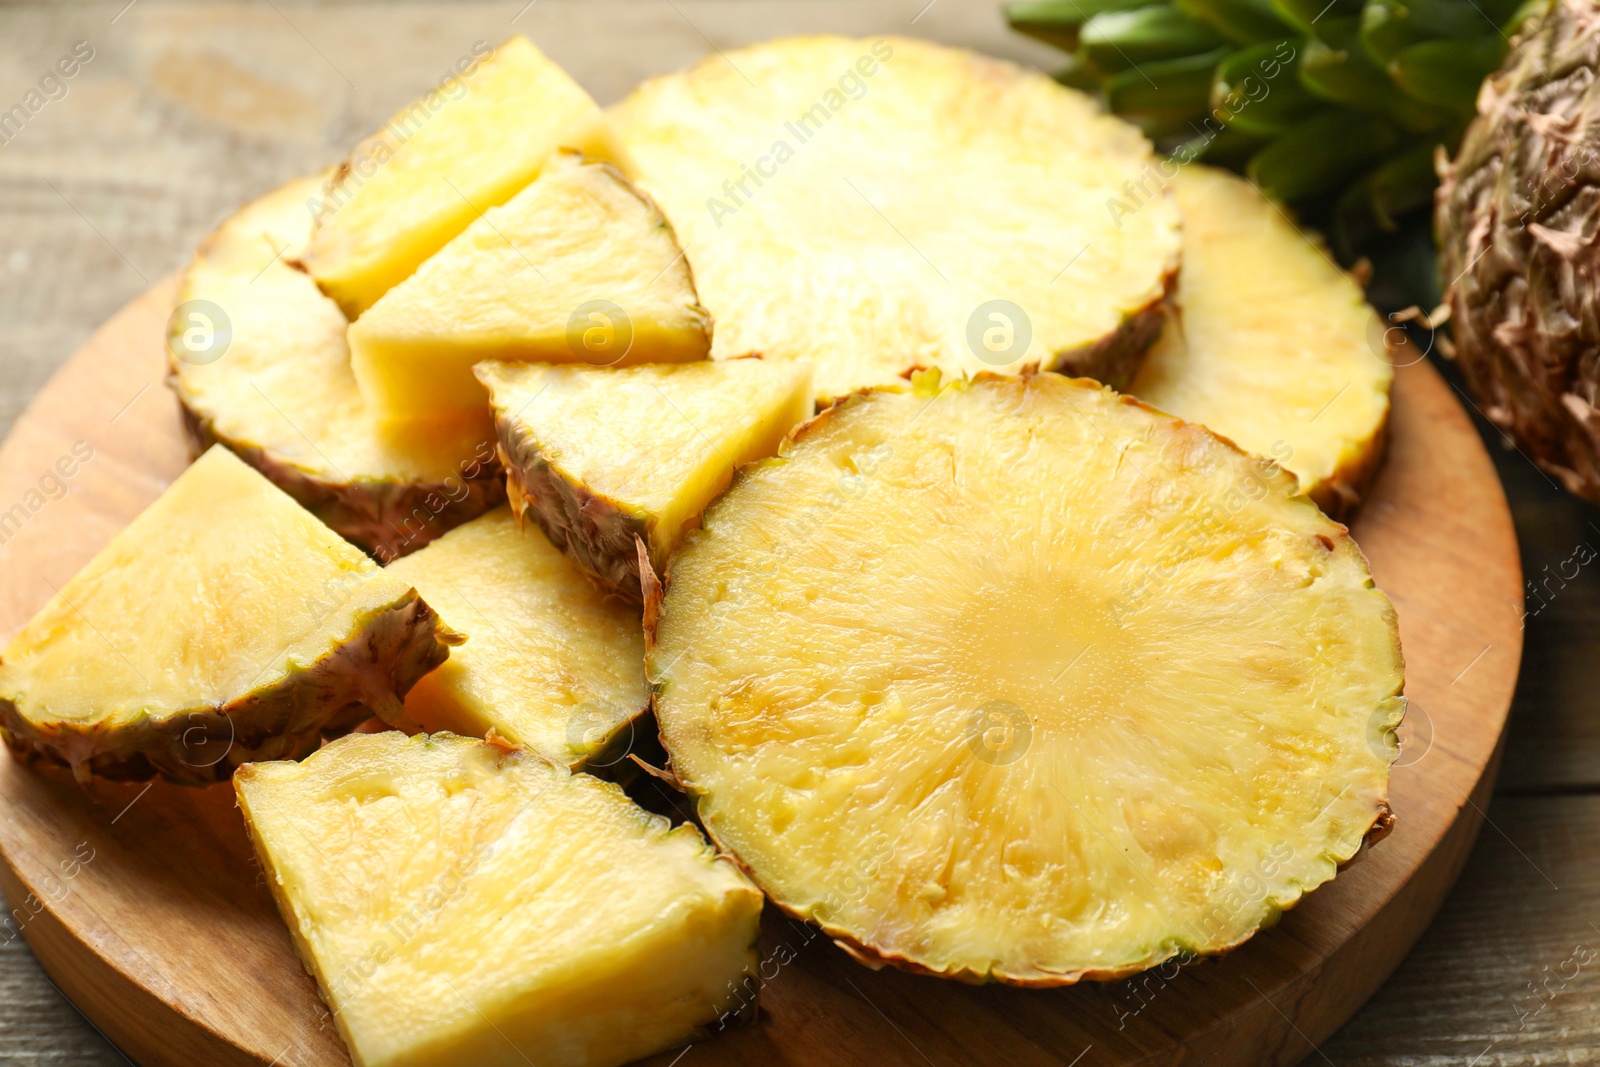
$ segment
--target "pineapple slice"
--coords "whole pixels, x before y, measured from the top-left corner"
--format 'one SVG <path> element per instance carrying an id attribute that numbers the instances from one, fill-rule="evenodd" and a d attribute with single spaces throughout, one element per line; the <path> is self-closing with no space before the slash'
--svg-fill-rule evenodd
<path id="1" fill-rule="evenodd" d="M 1130 974 L 1183 952 L 1216 953 L 1238 944 L 1318 885 L 1388 825 L 1387 781 L 1402 704 L 1403 668 L 1394 613 L 1347 532 L 1297 492 L 1293 477 L 1211 434 L 1087 382 L 1045 374 L 1015 378 L 987 375 L 942 390 L 867 392 L 826 411 L 796 434 L 779 459 L 752 468 L 706 512 L 703 529 L 674 557 L 648 660 L 661 736 L 709 834 L 789 913 L 815 921 L 865 959 L 964 980 L 1047 986 Z"/>
<path id="2" fill-rule="evenodd" d="M 391 732 L 345 736 L 303 762 L 247 765 L 234 778 L 239 801 L 278 904 L 358 1067 L 609 1067 L 676 1045 L 732 1007 L 734 986 L 754 964 L 761 895 L 688 824 L 675 829 L 632 804 L 615 785 L 560 768 L 532 755 L 446 734 L 410 737 Z"/>
<path id="3" fill-rule="evenodd" d="M 504 203 L 533 179 L 552 152 L 563 145 L 621 161 L 602 112 L 587 93 L 522 35 L 516 35 L 486 53 L 477 49 L 466 73 L 409 104 L 357 148 L 324 187 L 321 196 L 307 201 L 319 224 L 300 262 L 352 321 L 492 206 Z"/>
<path id="4" fill-rule="evenodd" d="M 323 729 L 347 728 L 374 714 L 399 714 L 402 698 L 416 680 L 446 660 L 449 645 L 459 641 L 409 585 L 377 567 L 229 451 L 214 446 L 68 582 L 10 643 L 0 664 L 0 726 L 13 750 L 69 764 L 78 777 L 141 779 L 160 774 L 184 784 L 226 780 L 238 765 L 255 759 L 298 758 L 317 748 Z"/>
<path id="5" fill-rule="evenodd" d="M 1190 166 L 1177 177 L 1173 188 L 1184 219 L 1184 255 L 1176 301 L 1178 308 L 1129 391 L 1164 411 L 1202 424 L 1252 452 L 1275 459 L 1298 477 L 1302 488 L 1332 516 L 1338 519 L 1357 503 L 1382 455 L 1393 371 L 1382 345 L 1384 327 L 1356 284 L 1279 209 L 1243 180 L 1212 167 Z"/>
<path id="6" fill-rule="evenodd" d="M 228 220 L 202 245 L 183 279 L 169 339 L 170 377 L 195 456 L 216 442 L 226 445 L 347 539 L 386 562 L 414 550 L 453 526 L 484 512 L 504 496 L 488 412 L 388 423 L 374 419 L 362 399 L 350 368 L 344 316 L 307 276 L 282 258 L 306 245 L 312 225 L 305 206 L 321 179 L 307 177 L 267 194 Z"/>
<path id="7" fill-rule="evenodd" d="M 786 433 L 814 410 L 809 365 L 742 359 L 688 364 L 655 364 L 623 369 L 495 363 L 480 364 L 476 372 L 490 390 L 512 507 L 519 515 L 530 513 L 554 544 L 562 548 L 604 588 L 632 599 L 641 599 L 641 563 L 658 573 L 709 502 L 729 484 L 738 466 L 774 455 Z"/>
<path id="8" fill-rule="evenodd" d="M 612 167 L 559 152 L 541 177 L 502 207 L 491 210 L 371 308 L 349 331 L 353 369 L 370 404 L 391 418 L 483 410 L 487 395 L 471 373 L 474 363 L 489 359 L 587 363 L 605 365 L 704 360 L 710 347 L 711 320 L 696 299 L 692 277 L 671 229 L 654 205 Z"/>
<path id="9" fill-rule="evenodd" d="M 750 354 L 814 364 L 819 398 L 834 399 L 862 387 L 893 382 L 912 366 L 942 367 L 948 374 L 1041 365 L 1124 384 L 1160 330 L 1160 307 L 1179 263 L 1179 216 L 1162 188 L 1150 146 L 1133 126 L 1104 115 L 1093 99 L 1009 63 L 922 41 L 821 36 L 779 40 L 710 57 L 688 71 L 648 81 L 611 111 L 613 127 L 635 163 L 635 178 L 657 200 L 676 228 L 694 270 L 701 300 L 717 320 L 713 358 Z"/>
<path id="10" fill-rule="evenodd" d="M 424 549 L 390 565 L 389 573 L 414 586 L 429 604 L 471 631 L 472 639 L 412 689 L 404 702 L 408 718 L 425 729 L 483 737 L 491 730 L 511 742 L 529 747 L 553 762 L 572 767 L 600 754 L 614 737 L 631 736 L 630 723 L 647 708 L 649 696 L 643 673 L 644 644 L 639 611 L 602 595 L 537 529 L 527 528 L 502 507 L 460 527 Z"/>

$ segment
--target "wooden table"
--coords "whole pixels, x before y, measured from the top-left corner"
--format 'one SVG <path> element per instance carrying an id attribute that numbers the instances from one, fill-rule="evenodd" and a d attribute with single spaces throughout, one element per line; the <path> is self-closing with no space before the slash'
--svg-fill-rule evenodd
<path id="1" fill-rule="evenodd" d="M 0 6 L 0 112 L 11 107 L 78 41 L 88 41 L 94 58 L 0 150 L 0 434 L 56 366 L 104 319 L 151 282 L 182 264 L 194 242 L 235 206 L 281 181 L 330 162 L 479 41 L 525 31 L 605 103 L 642 77 L 683 66 L 709 50 L 786 32 L 916 33 L 1047 66 L 1053 54 L 1007 33 L 993 0 L 515 0 L 495 4 L 201 3 L 117 0 L 110 4 Z M 1579 567 L 1573 554 L 1586 543 L 1600 550 L 1600 510 L 1565 497 L 1517 451 L 1494 449 L 1518 523 L 1530 591 L 1524 667 L 1499 789 L 1467 871 L 1436 922 L 1378 997 L 1306 1062 L 1345 1065 L 1511 1065 L 1600 1063 L 1600 561 Z M 21 941 L 0 928 L 0 1065 L 125 1063 L 51 987 Z M 153 389 L 134 403 L 171 405 L 171 398 Z"/>

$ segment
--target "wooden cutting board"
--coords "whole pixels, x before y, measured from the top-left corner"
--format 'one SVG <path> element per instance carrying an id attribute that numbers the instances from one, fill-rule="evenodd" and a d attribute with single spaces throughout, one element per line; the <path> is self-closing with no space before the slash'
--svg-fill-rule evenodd
<path id="1" fill-rule="evenodd" d="M 1521 653 L 1522 579 L 1512 521 L 1489 459 L 1453 392 L 1431 367 L 1421 361 L 1398 369 L 1390 456 L 1353 530 L 1399 612 L 1411 703 L 1392 791 L 1396 831 L 1268 930 L 1224 959 L 1153 971 L 1129 981 L 1049 991 L 973 987 L 859 966 L 811 927 L 768 913 L 763 936 L 763 1008 L 759 1023 L 662 1054 L 654 1064 L 1074 1064 L 1290 1064 L 1305 1058 L 1373 993 L 1423 931 L 1461 869 L 1486 807 Z M 0 754 L 0 885 L 15 911 L 0 937 L 24 936 L 53 980 L 108 1037 L 145 1067 L 208 1065 L 322 1067 L 350 1062 L 269 898 L 229 788 L 187 789 L 161 784 L 80 788 L 63 772 L 29 769 Z M 187 461 L 172 398 L 163 384 L 163 331 L 173 289 L 169 281 L 150 290 L 107 323 L 40 392 L 0 451 L 0 639 L 6 639 L 182 469 Z"/>

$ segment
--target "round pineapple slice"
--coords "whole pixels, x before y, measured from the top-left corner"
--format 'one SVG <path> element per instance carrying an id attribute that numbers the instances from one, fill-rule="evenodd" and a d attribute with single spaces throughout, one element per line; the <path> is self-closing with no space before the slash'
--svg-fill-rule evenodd
<path id="1" fill-rule="evenodd" d="M 921 41 L 817 36 L 774 41 L 709 57 L 689 71 L 649 80 L 610 112 L 614 128 L 636 166 L 637 178 L 670 218 L 694 272 L 698 296 L 716 319 L 713 359 L 752 354 L 813 363 L 819 399 L 837 398 L 858 388 L 891 382 L 913 366 L 936 366 L 953 373 L 1044 365 L 1123 385 L 1160 329 L 1159 309 L 1179 262 L 1179 218 L 1156 176 L 1150 146 L 1132 125 L 1104 115 L 1092 99 L 1006 62 Z"/>
<path id="2" fill-rule="evenodd" d="M 1355 281 L 1337 267 L 1325 250 L 1302 234 L 1285 213 L 1240 178 L 1209 167 L 1189 166 L 1172 183 L 1184 221 L 1183 260 L 1173 313 L 1129 391 L 1163 411 L 1204 425 L 1248 451 L 1274 459 L 1298 477 L 1302 488 L 1330 515 L 1339 519 L 1358 503 L 1382 457 L 1393 373 L 1382 339 L 1386 330 Z"/>
<path id="3" fill-rule="evenodd" d="M 1217 953 L 1243 942 L 1388 828 L 1387 781 L 1403 706 L 1403 667 L 1394 613 L 1345 529 L 1322 515 L 1286 473 L 1209 433 L 1080 379 L 986 375 L 942 389 L 870 390 L 828 410 L 798 431 L 781 457 L 746 469 L 672 562 L 648 660 L 661 736 L 707 830 L 789 913 L 816 922 L 861 958 L 955 979 L 1047 986 L 1127 975 L 1182 953 Z"/>
<path id="4" fill-rule="evenodd" d="M 306 245 L 312 229 L 311 204 L 322 191 L 321 177 L 297 180 L 249 204 L 204 241 L 182 282 L 168 340 L 170 375 L 193 451 L 198 455 L 213 443 L 223 443 L 347 539 L 386 562 L 415 550 L 449 529 L 488 510 L 505 496 L 488 412 L 470 416 L 400 422 L 378 420 L 365 407 L 350 366 L 345 316 L 313 279 L 287 261 Z"/>

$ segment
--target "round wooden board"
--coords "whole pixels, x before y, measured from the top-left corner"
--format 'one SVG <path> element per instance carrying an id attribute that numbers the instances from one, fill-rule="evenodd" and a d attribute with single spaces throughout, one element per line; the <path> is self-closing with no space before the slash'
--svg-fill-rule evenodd
<path id="1" fill-rule="evenodd" d="M 859 966 L 812 928 L 769 912 L 763 934 L 762 1009 L 759 1022 L 657 1057 L 657 1064 L 837 1064 L 1289 1064 L 1305 1058 L 1375 991 L 1427 925 L 1462 867 L 1487 803 L 1521 652 L 1522 579 L 1512 521 L 1489 458 L 1450 389 L 1425 362 L 1398 370 L 1390 456 L 1354 529 L 1377 579 L 1398 608 L 1411 698 L 1403 756 L 1392 777 L 1396 830 L 1278 923 L 1227 957 L 1114 983 L 1048 991 L 966 986 Z M 0 885 L 14 910 L 0 937 L 24 936 L 54 981 L 105 1034 L 140 1064 L 320 1067 L 350 1062 L 269 898 L 229 788 L 97 784 L 86 791 L 60 771 L 31 769 L 0 756 Z M 0 509 L 0 554 L 0 638 L 7 639 L 112 536 L 159 493 L 187 462 L 173 401 L 162 382 L 164 325 L 173 290 L 170 282 L 153 288 L 104 326 L 38 395 L 0 451 Z M 94 449 L 88 462 L 56 464 L 78 441 Z M 64 497 L 49 473 L 72 469 Z"/>

